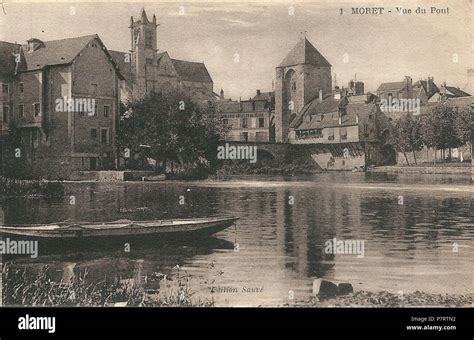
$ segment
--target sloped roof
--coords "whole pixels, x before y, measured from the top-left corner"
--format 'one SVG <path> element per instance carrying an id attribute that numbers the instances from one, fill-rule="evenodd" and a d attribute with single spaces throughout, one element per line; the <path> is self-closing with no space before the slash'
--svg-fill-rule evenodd
<path id="1" fill-rule="evenodd" d="M 324 57 L 305 37 L 299 41 L 287 55 L 283 60 L 278 67 L 283 67 L 296 65 L 303 64 L 310 64 L 316 66 L 332 66 Z"/>
<path id="2" fill-rule="evenodd" d="M 28 70 L 37 70 L 49 65 L 57 65 L 70 63 L 91 40 L 97 37 L 97 35 L 88 35 L 86 36 L 48 41 L 44 41 L 44 46 L 32 52 L 28 52 L 28 46 L 24 43 L 23 48 Z"/>
<path id="3" fill-rule="evenodd" d="M 459 97 L 464 97 L 469 96 L 471 95 L 463 91 L 456 87 L 449 86 L 445 86 L 446 89 L 454 95 L 452 96 Z"/>
<path id="4" fill-rule="evenodd" d="M 338 116 L 332 117 L 332 114 L 316 115 L 305 115 L 300 126 L 297 127 L 296 130 L 323 129 L 324 128 L 352 126 L 367 121 L 369 114 L 377 112 L 377 106 L 372 103 L 368 104 L 360 103 L 353 103 L 345 106 L 345 114 L 341 118 L 341 123 L 340 125 Z M 357 121 L 357 116 L 359 117 L 359 121 Z"/>
<path id="5" fill-rule="evenodd" d="M 208 71 L 204 63 L 184 61 L 184 60 L 171 59 L 174 67 L 179 76 L 180 80 L 187 81 L 196 82 L 211 83 L 212 80 Z"/>
<path id="6" fill-rule="evenodd" d="M 113 65 L 116 72 L 119 78 L 124 79 L 116 63 L 97 34 L 78 37 L 48 41 L 42 41 L 42 46 L 36 50 L 28 53 L 28 44 L 21 45 L 26 64 L 26 70 L 31 71 L 43 69 L 45 66 L 62 65 L 71 63 L 86 46 L 91 40 L 96 39 L 102 46 L 104 51 Z"/>
<path id="7" fill-rule="evenodd" d="M 117 66 L 127 82 L 132 82 L 133 80 L 132 70 L 131 69 L 132 65 L 131 61 L 127 63 L 125 60 L 126 52 L 115 51 L 113 50 L 109 50 L 109 53 Z"/>
<path id="8" fill-rule="evenodd" d="M 219 101 L 217 104 L 218 108 L 220 113 L 234 113 L 241 112 L 242 110 L 242 106 L 240 102 L 234 101 Z"/>
<path id="9" fill-rule="evenodd" d="M 270 101 L 274 95 L 274 91 L 269 91 L 271 92 L 261 92 L 253 97 L 252 100 L 257 101 Z"/>
<path id="10" fill-rule="evenodd" d="M 327 113 L 336 112 L 338 111 L 340 106 L 347 102 L 347 99 L 343 98 L 339 99 L 335 99 L 333 95 L 329 95 L 320 102 L 319 100 L 319 96 L 315 98 L 306 104 L 295 117 L 291 122 L 289 126 L 291 128 L 295 128 L 300 126 L 303 122 L 303 116 L 315 116 Z"/>
<path id="11" fill-rule="evenodd" d="M 19 53 L 21 45 L 7 42 L 0 41 L 0 78 L 6 78 L 13 77 L 16 67 L 15 57 L 14 53 Z"/>
<path id="12" fill-rule="evenodd" d="M 400 81 L 398 82 L 394 82 L 382 83 L 377 90 L 377 92 L 380 92 L 394 90 L 398 90 L 402 89 L 406 86 L 406 82 L 404 81 Z"/>
<path id="13" fill-rule="evenodd" d="M 438 87 L 432 80 L 420 80 L 413 84 L 414 87 L 423 87 L 428 97 L 429 98 L 436 93 L 439 92 L 439 88 Z M 429 85 L 429 92 L 428 89 L 428 83 Z"/>

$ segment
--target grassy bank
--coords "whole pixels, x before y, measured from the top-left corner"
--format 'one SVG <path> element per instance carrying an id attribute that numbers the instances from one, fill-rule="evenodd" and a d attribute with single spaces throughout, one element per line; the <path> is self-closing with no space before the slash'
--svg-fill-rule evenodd
<path id="1" fill-rule="evenodd" d="M 150 282 L 159 283 L 160 289 L 148 289 L 144 283 L 138 283 L 134 280 L 117 277 L 104 277 L 103 281 L 95 282 L 89 279 L 87 269 L 76 275 L 70 282 L 58 281 L 54 280 L 47 266 L 43 267 L 38 273 L 29 273 L 21 269 L 12 269 L 8 264 L 3 267 L 3 305 L 8 306 L 92 306 L 99 307 L 119 305 L 131 307 L 204 307 L 213 306 L 213 300 L 196 299 L 190 288 L 190 278 L 188 274 L 177 269 L 170 275 L 158 274 L 144 280 L 144 282 Z"/>

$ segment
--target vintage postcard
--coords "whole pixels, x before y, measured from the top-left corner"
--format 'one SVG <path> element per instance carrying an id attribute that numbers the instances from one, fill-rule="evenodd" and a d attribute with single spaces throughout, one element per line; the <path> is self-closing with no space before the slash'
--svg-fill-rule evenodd
<path id="1" fill-rule="evenodd" d="M 3 0 L 0 15 L 0 222 L 1 302 L 3 306 L 246 307 L 472 307 L 473 289 L 474 233 L 472 151 L 472 127 L 474 98 L 473 1 L 417 1 L 185 2 L 35 2 Z M 19 329 L 35 329 L 35 319 L 20 320 Z M 53 321 L 42 325 L 53 332 Z"/>

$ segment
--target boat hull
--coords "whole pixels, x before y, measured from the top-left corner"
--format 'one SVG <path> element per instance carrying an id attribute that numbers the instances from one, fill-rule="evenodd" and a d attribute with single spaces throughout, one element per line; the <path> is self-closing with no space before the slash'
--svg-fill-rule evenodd
<path id="1" fill-rule="evenodd" d="M 167 220 L 135 221 L 118 221 L 99 224 L 89 223 L 76 223 L 67 225 L 53 224 L 45 225 L 0 227 L 0 236 L 16 238 L 65 240 L 86 239 L 101 239 L 122 238 L 128 239 L 136 237 L 181 238 L 185 238 L 212 235 L 229 227 L 237 221 L 238 217 L 221 217 L 217 218 L 189 219 Z"/>

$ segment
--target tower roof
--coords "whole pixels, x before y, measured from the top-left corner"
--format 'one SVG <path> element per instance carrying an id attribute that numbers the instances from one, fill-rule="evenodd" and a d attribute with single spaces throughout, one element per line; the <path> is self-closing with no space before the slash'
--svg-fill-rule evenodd
<path id="1" fill-rule="evenodd" d="M 303 64 L 308 64 L 316 66 L 332 66 L 317 49 L 304 37 L 304 38 L 299 41 L 283 60 L 278 67 L 283 67 L 296 65 Z"/>
<path id="2" fill-rule="evenodd" d="M 141 14 L 141 19 L 142 23 L 147 23 L 149 22 L 147 16 L 146 12 L 145 11 L 144 7 L 142 7 Z"/>

